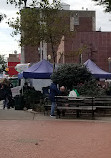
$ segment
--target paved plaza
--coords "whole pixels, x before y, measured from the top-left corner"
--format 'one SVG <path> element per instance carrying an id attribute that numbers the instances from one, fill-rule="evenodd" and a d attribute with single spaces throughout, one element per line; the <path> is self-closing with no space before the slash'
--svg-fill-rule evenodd
<path id="1" fill-rule="evenodd" d="M 0 157 L 3 158 L 111 158 L 111 152 L 110 148 L 111 144 L 111 117 L 98 118 L 98 120 L 91 120 L 61 119 L 52 118 L 48 115 L 44 116 L 43 113 L 37 113 L 35 114 L 31 112 L 25 111 L 20 110 L 20 111 L 12 109 L 6 110 L 2 110 L 2 104 L 1 102 L 0 115 L 0 136 L 1 134 L 0 142 Z"/>
<path id="2" fill-rule="evenodd" d="M 84 121 L 74 121 L 58 120 L 52 119 L 54 120 L 1 120 L 0 123 L 0 136 L 1 134 L 0 143 L 0 157 L 3 158 L 82 158 L 110 158 L 111 156 L 111 152 L 110 148 L 111 144 L 111 131 L 111 122 L 106 122 Z"/>

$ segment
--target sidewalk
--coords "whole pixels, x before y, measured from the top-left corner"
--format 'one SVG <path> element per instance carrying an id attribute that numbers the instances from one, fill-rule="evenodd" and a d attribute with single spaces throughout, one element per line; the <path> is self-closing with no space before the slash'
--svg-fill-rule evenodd
<path id="1" fill-rule="evenodd" d="M 31 110 L 33 109 L 29 109 L 29 110 L 23 112 L 33 113 L 32 114 L 32 119 L 35 120 L 50 120 L 54 121 L 52 120 L 63 121 L 84 121 L 88 122 L 86 121 L 92 122 L 96 122 L 94 121 L 98 122 L 96 121 L 105 122 L 111 122 L 111 116 L 104 116 L 96 117 L 94 118 L 96 119 L 92 120 L 86 117 L 85 119 L 81 118 L 77 119 L 76 118 L 72 118 L 68 119 L 69 118 L 60 118 L 56 119 L 56 117 L 50 117 L 50 114 L 47 115 L 47 113 L 45 116 L 43 112 L 36 112 Z M 0 101 L 0 110 L 3 110 L 3 101 Z M 17 109 L 16 111 L 13 107 L 12 109 L 8 109 L 14 112 L 11 114 L 16 113 L 17 113 Z M 20 112 L 19 110 L 19 113 L 23 113 L 22 109 Z M 4 109 L 7 110 L 7 109 L 8 108 Z"/>
<path id="2" fill-rule="evenodd" d="M 98 158 L 111 158 L 111 148 L 110 150 L 111 142 L 111 138 L 110 134 L 111 128 L 111 117 L 99 117 L 95 120 L 81 119 L 56 119 L 56 117 L 51 118 L 48 114 L 44 116 L 43 112 L 39 113 L 40 112 L 34 112 L 30 110 L 25 111 L 21 110 L 13 110 L 15 109 L 4 110 L 0 109 L 0 136 L 1 134 L 0 143 L 1 146 L 0 151 L 0 157 L 3 158 L 60 158 Z M 2 102 L 0 102 L 0 106 L 2 109 Z"/>
<path id="3" fill-rule="evenodd" d="M 33 114 L 33 119 L 36 120 L 50 120 L 65 121 L 83 121 L 88 122 L 86 121 L 92 122 L 96 122 L 94 121 L 98 122 L 96 121 L 105 122 L 111 122 L 111 116 L 100 116 L 96 117 L 93 119 L 90 118 L 92 117 L 88 118 L 90 117 L 82 118 L 77 118 L 79 119 L 75 118 L 60 118 L 56 119 L 56 115 L 55 117 L 50 117 L 50 114 L 46 115 L 48 114 L 44 115 L 43 112 L 36 112 L 31 110 L 33 109 L 30 109 L 26 111 Z"/>
<path id="4" fill-rule="evenodd" d="M 0 110 L 3 109 L 3 101 L 4 100 L 0 101 Z"/>

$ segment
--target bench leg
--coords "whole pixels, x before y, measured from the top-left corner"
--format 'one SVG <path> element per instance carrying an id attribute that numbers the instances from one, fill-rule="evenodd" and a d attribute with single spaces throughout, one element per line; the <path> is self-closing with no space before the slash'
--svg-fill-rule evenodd
<path id="1" fill-rule="evenodd" d="M 56 117 L 57 119 L 60 118 L 61 112 L 59 109 L 56 109 Z"/>
<path id="2" fill-rule="evenodd" d="M 79 118 L 80 114 L 80 110 L 76 110 L 76 118 Z"/>
<path id="3" fill-rule="evenodd" d="M 94 110 L 92 110 L 92 119 L 94 119 Z"/>

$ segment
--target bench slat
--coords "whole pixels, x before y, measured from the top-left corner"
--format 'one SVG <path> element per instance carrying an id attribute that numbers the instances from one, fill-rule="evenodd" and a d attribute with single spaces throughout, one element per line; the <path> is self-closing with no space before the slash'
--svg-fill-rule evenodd
<path id="1" fill-rule="evenodd" d="M 92 110 L 92 107 L 66 107 L 61 106 L 57 107 L 57 109 L 60 109 L 63 110 L 61 109 L 65 110 L 63 109 L 70 110 Z M 93 107 L 93 110 L 96 110 L 96 107 Z"/>

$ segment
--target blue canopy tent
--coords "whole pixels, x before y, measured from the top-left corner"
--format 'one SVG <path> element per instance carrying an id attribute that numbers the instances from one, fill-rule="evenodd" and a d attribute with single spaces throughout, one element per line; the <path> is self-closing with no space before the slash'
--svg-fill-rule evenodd
<path id="1" fill-rule="evenodd" d="M 22 79 L 23 77 L 23 72 L 19 73 L 18 74 L 18 79 Z"/>
<path id="2" fill-rule="evenodd" d="M 26 78 L 39 79 L 50 79 L 50 77 L 53 72 L 53 64 L 52 64 L 46 60 L 44 58 L 43 60 L 39 62 L 34 64 L 27 69 L 23 71 L 23 72 L 18 74 L 18 78 L 20 79 L 23 78 L 28 79 Z"/>
<path id="3" fill-rule="evenodd" d="M 104 79 L 111 79 L 111 73 L 105 71 L 99 68 L 94 62 L 89 59 L 83 64 L 86 66 L 86 67 L 91 73 L 95 78 Z"/>

